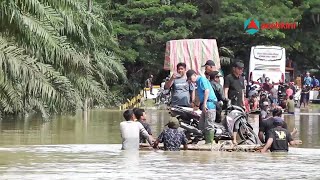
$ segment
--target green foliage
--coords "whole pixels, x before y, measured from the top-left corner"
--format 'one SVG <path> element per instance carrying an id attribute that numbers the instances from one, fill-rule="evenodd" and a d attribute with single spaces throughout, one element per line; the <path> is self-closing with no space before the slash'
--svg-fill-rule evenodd
<path id="1" fill-rule="evenodd" d="M 256 45 L 277 45 L 285 47 L 288 55 L 303 70 L 310 68 L 319 67 L 320 57 L 320 5 L 319 0 L 304 1 L 300 0 L 170 0 L 97 0 L 93 2 L 92 12 L 87 12 L 87 2 L 71 0 L 0 0 L 0 115 L 25 114 L 32 112 L 40 112 L 45 118 L 54 113 L 68 113 L 82 107 L 84 99 L 89 99 L 96 105 L 106 104 L 113 105 L 118 104 L 127 97 L 136 95 L 143 85 L 146 78 L 151 74 L 155 75 L 156 85 L 168 74 L 162 70 L 166 42 L 173 39 L 196 38 L 212 38 L 217 39 L 223 66 L 228 66 L 232 58 L 242 59 L 246 65 L 249 59 L 250 47 Z M 245 34 L 243 22 L 249 18 L 254 18 L 262 22 L 299 22 L 298 30 L 261 30 L 253 35 Z"/>
<path id="2" fill-rule="evenodd" d="M 21 114 L 26 114 L 32 112 L 40 112 L 44 117 L 48 117 L 51 113 L 65 113 L 72 112 L 81 107 L 85 98 L 89 98 L 94 102 L 102 104 L 110 103 L 107 97 L 110 85 L 117 81 L 126 80 L 124 68 L 116 54 L 119 49 L 112 33 L 112 27 L 110 23 L 107 19 L 103 19 L 101 15 L 102 9 L 98 6 L 93 6 L 93 12 L 88 12 L 86 2 L 82 1 L 66 0 L 0 0 L 0 10 L 1 14 L 0 29 L 0 72 L 1 76 L 0 83 L 0 112 L 2 115 Z M 98 17 L 96 12 L 100 13 Z"/>
<path id="3" fill-rule="evenodd" d="M 298 64 L 305 61 L 307 59 L 311 59 L 306 63 L 301 63 L 306 66 L 298 66 L 302 69 L 312 66 L 315 64 L 312 60 L 316 60 L 319 55 L 317 51 L 318 43 L 314 42 L 319 40 L 319 24 L 312 23 L 312 17 L 310 14 L 314 8 L 319 7 L 319 1 L 315 0 L 305 2 L 296 0 L 297 1 L 285 0 L 278 1 L 262 0 L 224 0 L 226 1 L 217 0 L 213 1 L 193 1 L 198 7 L 202 11 L 198 14 L 198 18 L 201 23 L 201 28 L 197 28 L 195 37 L 208 38 L 217 38 L 219 46 L 223 46 L 234 52 L 235 58 L 244 60 L 245 65 L 249 63 L 249 58 L 250 48 L 255 45 L 277 45 L 285 47 L 289 56 Z M 243 22 L 249 18 L 254 18 L 260 22 L 298 22 L 299 24 L 298 28 L 294 30 L 281 30 L 277 29 L 269 30 L 261 30 L 257 33 L 253 35 L 245 34 Z M 306 27 L 311 24 L 313 27 Z"/>
<path id="4" fill-rule="evenodd" d="M 144 84 L 145 79 L 151 74 L 157 74 L 162 71 L 164 56 L 165 43 L 172 39 L 182 39 L 191 37 L 194 30 L 200 26 L 200 24 L 195 18 L 198 12 L 198 8 L 194 5 L 183 0 L 172 2 L 172 0 L 169 6 L 168 3 L 163 3 L 159 0 L 133 0 L 129 1 L 111 1 L 103 6 L 107 11 L 108 9 L 107 17 L 112 16 L 112 21 L 114 33 L 116 34 L 122 51 L 122 56 L 125 60 L 125 65 L 130 83 L 124 85 L 127 91 L 123 94 L 135 94 L 132 92 L 137 92 Z M 162 81 L 161 76 L 157 81 Z"/>
<path id="5" fill-rule="evenodd" d="M 155 82 L 159 84 L 166 73 L 161 72 L 164 59 L 165 43 L 170 40 L 174 39 L 195 38 L 212 38 L 217 39 L 221 54 L 224 67 L 228 64 L 232 58 L 241 59 L 247 66 L 249 62 L 250 48 L 255 45 L 277 45 L 285 47 L 287 51 L 287 55 L 297 63 L 302 63 L 301 69 L 308 68 L 319 64 L 319 43 L 320 5 L 318 0 L 303 1 L 299 0 L 187 0 L 117 0 L 109 0 L 102 6 L 107 12 L 107 17 L 112 16 L 113 31 L 117 36 L 122 52 L 122 57 L 126 60 L 125 64 L 130 83 L 127 88 L 131 92 L 134 88 L 132 84 L 138 83 L 142 84 L 149 74 L 157 74 L 158 80 Z M 294 30 L 282 30 L 278 29 L 268 30 L 261 30 L 257 33 L 253 35 L 246 34 L 244 30 L 244 21 L 250 18 L 254 18 L 261 22 L 269 23 L 272 22 L 299 22 L 298 28 Z"/>

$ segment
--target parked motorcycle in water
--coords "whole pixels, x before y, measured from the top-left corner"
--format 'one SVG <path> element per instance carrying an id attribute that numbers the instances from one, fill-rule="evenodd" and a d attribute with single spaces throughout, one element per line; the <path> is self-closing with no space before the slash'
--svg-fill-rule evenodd
<path id="1" fill-rule="evenodd" d="M 217 123 L 214 124 L 214 139 L 217 144 L 221 140 L 233 140 L 233 130 L 236 123 L 240 125 L 239 126 L 238 133 L 241 139 L 240 145 L 243 142 L 248 142 L 255 144 L 260 144 L 259 138 L 254 132 L 252 127 L 247 121 L 247 115 L 242 107 L 231 105 L 226 108 L 226 115 L 222 122 L 222 125 Z M 172 117 L 176 117 L 180 123 L 180 127 L 184 129 L 186 134 L 187 138 L 192 140 L 192 143 L 196 143 L 204 138 L 202 131 L 199 128 L 199 122 L 201 111 L 195 111 L 191 108 L 180 107 L 178 106 L 174 106 L 170 108 L 170 113 Z"/>

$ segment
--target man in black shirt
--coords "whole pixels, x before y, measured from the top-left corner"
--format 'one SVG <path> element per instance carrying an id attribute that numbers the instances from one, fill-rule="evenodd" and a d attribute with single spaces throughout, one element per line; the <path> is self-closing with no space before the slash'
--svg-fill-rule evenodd
<path id="1" fill-rule="evenodd" d="M 244 64 L 240 62 L 237 62 L 233 64 L 233 70 L 232 74 L 227 75 L 224 80 L 224 93 L 226 97 L 226 99 L 230 99 L 232 105 L 235 105 L 244 107 L 244 92 L 245 88 L 244 83 L 244 78 L 241 76 L 243 72 L 244 68 Z"/>
<path id="2" fill-rule="evenodd" d="M 274 126 L 275 121 L 282 121 L 281 127 L 285 129 L 287 129 L 287 125 L 285 121 L 281 118 L 282 114 L 282 110 L 277 108 L 278 109 L 274 109 L 272 113 L 273 117 L 268 118 L 259 122 L 259 131 L 258 135 L 261 142 L 267 142 L 269 136 L 268 132 L 272 129 L 276 127 L 275 124 Z M 291 133 L 292 137 L 293 136 L 297 133 L 297 129 L 295 128 Z"/>
<path id="3" fill-rule="evenodd" d="M 274 126 L 276 126 L 276 127 L 270 130 L 268 134 L 269 134 L 269 137 L 267 142 L 263 149 L 262 148 L 261 152 L 266 152 L 270 147 L 270 151 L 273 152 L 287 152 L 288 150 L 288 143 L 291 145 L 295 145 L 303 143 L 300 140 L 294 141 L 291 135 L 287 130 L 282 127 L 284 121 L 283 121 L 279 118 L 274 121 Z"/>

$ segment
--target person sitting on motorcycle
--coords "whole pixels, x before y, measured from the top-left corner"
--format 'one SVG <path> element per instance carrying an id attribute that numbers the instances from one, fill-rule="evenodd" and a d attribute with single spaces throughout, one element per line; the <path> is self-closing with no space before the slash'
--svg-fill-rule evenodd
<path id="1" fill-rule="evenodd" d="M 187 80 L 186 73 L 186 64 L 184 63 L 178 63 L 177 66 L 177 73 L 174 73 L 169 80 L 170 81 L 167 81 L 165 85 L 165 89 L 170 89 L 170 87 L 172 91 L 171 106 L 176 106 L 190 107 L 192 101 L 193 103 L 195 99 L 195 89 L 193 84 L 189 84 L 186 80 Z"/>
<path id="2" fill-rule="evenodd" d="M 165 144 L 164 145 L 164 150 L 169 151 L 180 151 L 180 146 L 183 145 L 185 150 L 189 149 L 187 145 L 188 141 L 184 132 L 178 130 L 178 129 L 180 125 L 178 120 L 176 119 L 171 119 L 167 125 L 168 125 L 168 128 L 162 131 L 162 132 L 154 143 L 153 146 L 156 150 L 158 148 L 158 144 L 161 143 Z"/>

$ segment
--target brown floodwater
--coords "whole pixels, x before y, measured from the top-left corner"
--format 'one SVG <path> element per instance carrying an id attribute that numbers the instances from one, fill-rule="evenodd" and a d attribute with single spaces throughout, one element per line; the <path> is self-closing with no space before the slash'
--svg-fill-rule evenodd
<path id="1" fill-rule="evenodd" d="M 290 148 L 289 153 L 270 153 L 216 152 L 183 151 L 177 152 L 149 151 L 131 152 L 121 151 L 119 125 L 122 120 L 122 112 L 106 110 L 92 110 L 89 114 L 89 118 L 84 120 L 80 113 L 75 116 L 66 116 L 56 117 L 52 120 L 45 122 L 36 117 L 29 117 L 25 120 L 5 119 L 0 122 L 0 179 L 162 179 L 166 178 L 173 179 L 218 179 L 222 178 L 230 179 L 320 179 L 320 173 L 318 169 L 320 165 L 320 125 L 319 121 L 320 107 L 313 106 L 302 110 L 296 109 L 296 115 L 284 115 L 290 131 L 295 127 L 299 130 L 296 139 L 301 139 L 304 143 L 296 148 Z M 147 114 L 154 134 L 158 135 L 170 118 L 167 111 L 147 110 Z M 257 115 L 251 115 L 249 121 L 253 126 L 256 132 L 258 131 L 258 120 Z"/>

